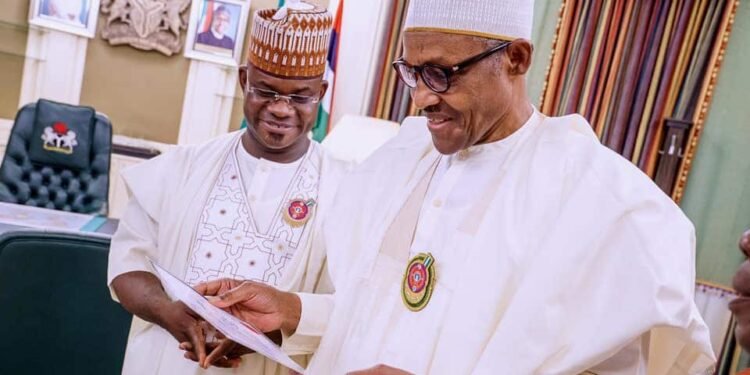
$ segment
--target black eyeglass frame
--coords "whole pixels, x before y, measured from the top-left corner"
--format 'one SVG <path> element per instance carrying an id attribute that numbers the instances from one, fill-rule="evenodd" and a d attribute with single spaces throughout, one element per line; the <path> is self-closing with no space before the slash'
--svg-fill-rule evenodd
<path id="1" fill-rule="evenodd" d="M 495 53 L 504 49 L 512 43 L 511 41 L 505 41 L 500 44 L 450 67 L 429 63 L 417 66 L 411 66 L 402 58 L 395 61 L 392 64 L 402 82 L 410 88 L 416 88 L 419 77 L 421 77 L 426 86 L 432 91 L 436 93 L 445 93 L 451 88 L 451 80 L 454 75 L 467 68 L 477 63 Z M 425 80 L 422 73 L 426 67 L 441 71 L 445 79 L 445 89 L 440 90 L 434 87 L 429 80 Z M 402 75 L 400 67 L 402 66 L 413 71 L 415 78 L 413 86 L 408 83 Z"/>

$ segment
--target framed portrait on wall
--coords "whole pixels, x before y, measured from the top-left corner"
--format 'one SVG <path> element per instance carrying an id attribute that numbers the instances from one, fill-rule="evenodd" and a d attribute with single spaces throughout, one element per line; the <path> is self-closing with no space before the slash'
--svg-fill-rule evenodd
<path id="1" fill-rule="evenodd" d="M 241 57 L 249 9 L 250 1 L 234 0 L 193 0 L 185 48 L 185 56 L 189 58 L 198 59 L 231 66 L 237 66 Z"/>
<path id="2" fill-rule="evenodd" d="M 83 36 L 90 38 L 94 37 L 100 4 L 100 0 L 34 0 L 30 1 L 29 22 L 30 24 L 41 27 L 70 33 Z"/>

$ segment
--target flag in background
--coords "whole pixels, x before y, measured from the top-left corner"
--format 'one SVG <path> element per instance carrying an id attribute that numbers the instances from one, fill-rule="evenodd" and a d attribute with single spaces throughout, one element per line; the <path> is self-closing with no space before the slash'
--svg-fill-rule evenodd
<path id="1" fill-rule="evenodd" d="M 201 33 L 210 30 L 211 25 L 213 16 L 214 8 L 214 0 L 207 0 L 204 7 L 203 12 L 203 18 L 204 22 L 201 28 Z"/>
<path id="2" fill-rule="evenodd" d="M 321 101 L 316 123 L 313 129 L 313 139 L 319 142 L 323 140 L 328 133 L 332 104 L 333 94 L 335 87 L 335 73 L 336 69 L 341 28 L 341 24 L 343 9 L 343 0 L 331 0 L 331 8 L 335 8 L 335 17 L 331 34 L 327 62 L 326 71 L 323 78 L 328 81 L 329 87 L 325 95 Z"/>

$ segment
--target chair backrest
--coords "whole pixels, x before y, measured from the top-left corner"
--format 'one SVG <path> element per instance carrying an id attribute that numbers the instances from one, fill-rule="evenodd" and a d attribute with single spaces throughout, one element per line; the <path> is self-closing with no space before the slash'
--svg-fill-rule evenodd
<path id="1" fill-rule="evenodd" d="M 399 124 L 390 121 L 364 116 L 344 115 L 336 124 L 331 131 L 322 142 L 322 146 L 327 150 L 332 157 L 346 161 L 359 163 L 366 159 L 373 152 L 389 140 L 397 135 L 399 131 Z"/>
<path id="2" fill-rule="evenodd" d="M 132 316 L 111 299 L 106 280 L 109 239 L 85 236 L 81 234 L 64 234 L 36 231 L 24 231 L 0 234 L 0 354 L 0 374 L 120 374 Z"/>
<path id="3" fill-rule="evenodd" d="M 696 283 L 694 295 L 694 301 L 704 321 L 707 325 L 709 329 L 711 342 L 714 353 L 719 359 L 722 355 L 722 352 L 727 349 L 725 343 L 729 337 L 733 336 L 734 330 L 734 322 L 732 319 L 732 314 L 728 307 L 730 302 L 738 296 L 736 292 L 728 288 L 700 281 Z"/>
<path id="4" fill-rule="evenodd" d="M 106 214 L 109 184 L 109 175 L 112 138 L 112 125 L 108 118 L 89 107 L 75 106 L 43 100 L 22 107 L 17 114 L 0 168 L 0 201 L 88 214 Z"/>

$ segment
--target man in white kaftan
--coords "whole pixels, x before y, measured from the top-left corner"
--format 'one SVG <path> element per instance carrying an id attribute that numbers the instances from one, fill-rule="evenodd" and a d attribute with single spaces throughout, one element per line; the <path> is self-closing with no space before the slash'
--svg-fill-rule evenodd
<path id="1" fill-rule="evenodd" d="M 203 360 L 205 336 L 213 334 L 182 303 L 169 300 L 149 264 L 149 257 L 191 285 L 224 277 L 253 281 L 286 291 L 311 292 L 318 283 L 318 274 L 308 270 L 321 270 L 322 254 L 311 254 L 311 233 L 332 202 L 334 191 L 346 166 L 326 156 L 321 147 L 307 137 L 316 118 L 318 103 L 328 85 L 322 79 L 332 18 L 326 10 L 308 4 L 291 2 L 285 10 L 286 17 L 275 19 L 275 10 L 261 10 L 256 14 L 252 33 L 255 37 L 270 29 L 278 30 L 291 39 L 302 37 L 293 32 L 301 27 L 315 27 L 315 44 L 324 48 L 315 51 L 308 64 L 278 64 L 260 51 L 265 48 L 287 56 L 283 61 L 301 61 L 294 56 L 310 53 L 297 41 L 251 39 L 249 66 L 239 68 L 240 83 L 245 94 L 244 110 L 249 125 L 247 131 L 238 131 L 197 146 L 180 147 L 125 171 L 123 177 L 131 198 L 112 243 L 108 279 L 114 297 L 134 314 L 123 370 L 124 374 L 190 374 L 213 373 L 264 374 L 288 373 L 285 368 L 256 354 L 223 358 L 224 367 L 239 366 L 233 370 L 203 369 L 195 362 L 183 357 L 179 342 L 190 342 L 191 350 Z M 294 337 L 285 336 L 285 347 L 294 349 Z M 304 365 L 306 358 L 296 358 Z"/>
<path id="2" fill-rule="evenodd" d="M 535 111 L 521 129 L 501 141 L 475 146 L 454 155 L 441 155 L 433 145 L 423 119 L 408 119 L 398 136 L 357 169 L 340 187 L 335 210 L 325 219 L 324 228 L 330 270 L 336 282 L 335 308 L 309 372 L 339 374 L 383 364 L 416 374 L 575 374 L 589 370 L 597 374 L 693 374 L 711 366 L 713 360 L 708 331 L 692 301 L 694 278 L 694 241 L 692 225 L 676 205 L 637 169 L 599 143 L 587 122 L 581 117 L 548 118 Z M 436 283 L 431 301 L 421 312 L 412 312 L 402 304 L 401 287 L 407 261 L 419 252 L 429 252 L 435 257 Z M 350 214 L 345 207 L 354 207 L 370 215 Z M 429 180 L 429 188 L 416 189 Z M 410 196 L 417 204 L 405 205 Z"/>
<path id="3" fill-rule="evenodd" d="M 324 219 L 315 245 L 325 249 L 336 296 L 330 305 L 302 303 L 298 331 L 325 333 L 307 371 L 312 374 L 342 374 L 354 371 L 372 374 L 655 374 L 704 374 L 715 362 L 708 331 L 694 303 L 695 245 L 693 226 L 670 198 L 632 164 L 600 144 L 587 121 L 578 115 L 554 118 L 542 115 L 528 102 L 524 81 L 533 55 L 530 39 L 533 0 L 410 0 L 405 29 L 403 58 L 393 64 L 402 80 L 411 88 L 414 103 L 427 117 L 406 119 L 398 135 L 352 172 L 340 186 L 334 207 Z M 242 285 L 224 293 L 215 304 L 253 311 L 258 304 L 242 298 L 245 289 Z M 214 282 L 198 289 L 215 290 Z"/>

